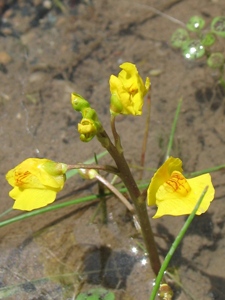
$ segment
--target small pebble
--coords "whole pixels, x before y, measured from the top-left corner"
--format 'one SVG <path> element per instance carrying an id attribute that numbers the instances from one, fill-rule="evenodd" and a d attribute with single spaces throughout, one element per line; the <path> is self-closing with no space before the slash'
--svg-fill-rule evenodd
<path id="1" fill-rule="evenodd" d="M 42 0 L 33 0 L 33 4 L 36 6 L 41 5 L 42 4 Z"/>
<path id="2" fill-rule="evenodd" d="M 20 120 L 22 118 L 21 113 L 17 113 L 16 118 L 16 119 Z"/>
<path id="3" fill-rule="evenodd" d="M 13 30 L 11 28 L 7 27 L 1 29 L 1 33 L 5 35 L 5 36 L 10 35 L 14 34 L 13 33 Z"/>
<path id="4" fill-rule="evenodd" d="M 45 0 L 43 3 L 43 5 L 45 8 L 50 10 L 52 7 L 52 2 L 48 0 Z"/>
<path id="5" fill-rule="evenodd" d="M 161 75 L 163 71 L 162 69 L 152 69 L 154 70 L 150 70 L 149 75 L 152 76 L 156 77 L 157 76 Z"/>
<path id="6" fill-rule="evenodd" d="M 6 52 L 2 51 L 1 53 L 0 51 L 0 64 L 6 65 L 10 63 L 12 60 L 11 56 Z"/>

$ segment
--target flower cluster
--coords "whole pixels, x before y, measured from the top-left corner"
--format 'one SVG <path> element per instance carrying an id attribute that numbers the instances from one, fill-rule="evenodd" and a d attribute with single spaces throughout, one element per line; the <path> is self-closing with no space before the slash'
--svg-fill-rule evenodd
<path id="1" fill-rule="evenodd" d="M 128 114 L 135 115 L 141 115 L 142 113 L 143 99 L 149 89 L 150 85 L 150 81 L 148 77 L 147 77 L 144 85 L 142 78 L 139 75 L 136 67 L 134 64 L 127 62 L 124 63 L 119 66 L 123 70 L 118 74 L 118 78 L 114 75 L 110 76 L 109 84 L 110 84 L 111 97 L 110 112 L 115 115 L 119 114 L 123 114 L 128 115 Z"/>
<path id="2" fill-rule="evenodd" d="M 93 138 L 102 128 L 102 126 L 98 118 L 97 114 L 95 110 L 91 108 L 89 102 L 82 97 L 81 95 L 75 93 L 71 93 L 71 103 L 74 109 L 75 110 L 81 112 L 82 116 L 83 117 L 81 121 L 78 125 L 78 131 L 80 134 L 80 139 L 84 142 L 88 142 L 93 139 Z"/>

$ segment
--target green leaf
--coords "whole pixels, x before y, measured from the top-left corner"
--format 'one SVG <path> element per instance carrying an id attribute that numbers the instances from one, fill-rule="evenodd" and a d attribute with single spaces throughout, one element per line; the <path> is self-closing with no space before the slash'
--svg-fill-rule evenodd
<path id="1" fill-rule="evenodd" d="M 205 54 L 205 49 L 200 40 L 190 40 L 184 44 L 182 48 L 182 52 L 184 57 L 190 60 L 197 59 L 201 57 Z"/>
<path id="2" fill-rule="evenodd" d="M 185 42 L 189 41 L 190 37 L 189 39 L 189 35 L 187 31 L 187 30 L 180 28 L 176 30 L 173 34 L 171 38 L 171 45 L 175 48 L 182 48 L 182 47 Z"/>
<path id="3" fill-rule="evenodd" d="M 214 34 L 210 32 L 209 32 L 205 34 L 204 34 L 201 39 L 201 42 L 203 46 L 212 46 L 214 44 L 216 39 Z"/>
<path id="4" fill-rule="evenodd" d="M 76 298 L 76 300 L 114 300 L 115 298 L 114 294 L 111 292 L 101 288 L 98 288 L 90 290 L 89 291 L 84 293 L 80 293 Z"/>
<path id="5" fill-rule="evenodd" d="M 201 31 L 200 30 L 204 28 L 205 23 L 204 19 L 202 17 L 196 16 L 192 16 L 189 20 L 186 25 L 187 29 L 193 32 Z"/>
<path id="6" fill-rule="evenodd" d="M 217 69 L 221 69 L 219 68 L 223 67 L 224 63 L 224 58 L 223 54 L 218 52 L 219 53 L 212 53 L 207 60 L 207 63 L 210 68 Z"/>
<path id="7" fill-rule="evenodd" d="M 217 35 L 222 37 L 225 38 L 225 17 L 223 16 L 219 17 L 215 17 L 212 21 L 211 26 L 212 33 L 213 32 Z"/>

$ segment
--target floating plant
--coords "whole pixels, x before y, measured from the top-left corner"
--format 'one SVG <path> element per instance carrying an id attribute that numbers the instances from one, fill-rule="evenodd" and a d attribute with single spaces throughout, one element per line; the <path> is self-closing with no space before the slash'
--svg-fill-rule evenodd
<path id="1" fill-rule="evenodd" d="M 198 32 L 204 28 L 205 23 L 204 19 L 198 16 L 192 16 L 187 23 L 186 26 L 188 30 L 194 32 Z"/>
<path id="2" fill-rule="evenodd" d="M 182 49 L 183 56 L 188 59 L 196 59 L 201 57 L 204 56 L 205 52 L 205 48 L 201 42 L 200 40 L 191 40 L 184 43 Z"/>
<path id="3" fill-rule="evenodd" d="M 225 16 L 220 16 L 213 18 L 209 29 L 205 29 L 205 21 L 202 17 L 198 16 L 192 16 L 188 21 L 186 25 L 186 29 L 182 28 L 178 28 L 171 36 L 171 45 L 175 48 L 180 49 L 184 57 L 189 60 L 195 60 L 200 58 L 205 57 L 208 66 L 213 69 L 218 69 L 220 73 L 219 84 L 224 83 L 224 67 L 225 59 L 223 54 L 219 52 L 214 53 L 211 48 L 220 37 L 225 38 Z"/>
<path id="4" fill-rule="evenodd" d="M 222 37 L 225 38 L 225 18 L 224 16 L 222 17 L 215 17 L 212 22 L 211 24 L 211 28 L 212 32 L 213 32 L 217 35 Z"/>

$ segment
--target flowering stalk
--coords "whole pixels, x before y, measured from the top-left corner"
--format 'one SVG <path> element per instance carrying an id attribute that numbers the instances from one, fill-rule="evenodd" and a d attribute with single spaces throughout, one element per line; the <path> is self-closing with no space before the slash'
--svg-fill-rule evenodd
<path id="1" fill-rule="evenodd" d="M 146 249 L 149 255 L 150 263 L 155 274 L 157 275 L 160 269 L 161 265 L 154 237 L 148 215 L 146 205 L 146 195 L 141 195 L 140 191 L 133 177 L 129 167 L 121 149 L 118 150 L 116 146 L 114 146 L 110 139 L 105 130 L 104 130 L 96 134 L 97 138 L 101 143 L 103 147 L 105 147 L 114 160 L 119 171 L 118 175 L 122 180 L 127 189 L 134 204 L 137 216 L 139 220 L 142 233 Z"/>
<path id="2" fill-rule="evenodd" d="M 91 108 L 88 102 L 83 97 L 76 93 L 72 93 L 71 97 L 71 101 L 73 108 L 81 113 L 83 118 L 80 124 L 78 124 L 78 132 L 79 130 L 81 140 L 88 142 L 95 136 L 96 136 L 104 148 L 106 148 L 116 164 L 118 171 L 117 175 L 121 178 L 129 193 L 136 210 L 139 221 L 146 249 L 149 255 L 150 263 L 155 274 L 157 275 L 160 269 L 160 261 L 148 215 L 146 205 L 146 195 L 141 195 L 140 191 L 132 175 L 129 167 L 123 154 L 123 150 L 120 139 L 115 127 L 115 118 L 117 114 L 132 115 L 136 116 L 142 114 L 143 99 L 150 87 L 150 79 L 147 77 L 144 83 L 137 70 L 136 65 L 126 62 L 119 67 L 122 69 L 118 76 L 111 75 L 109 81 L 111 96 L 110 103 L 111 123 L 111 127 L 114 139 L 114 144 L 113 144 L 98 118 L 95 110 Z"/>

